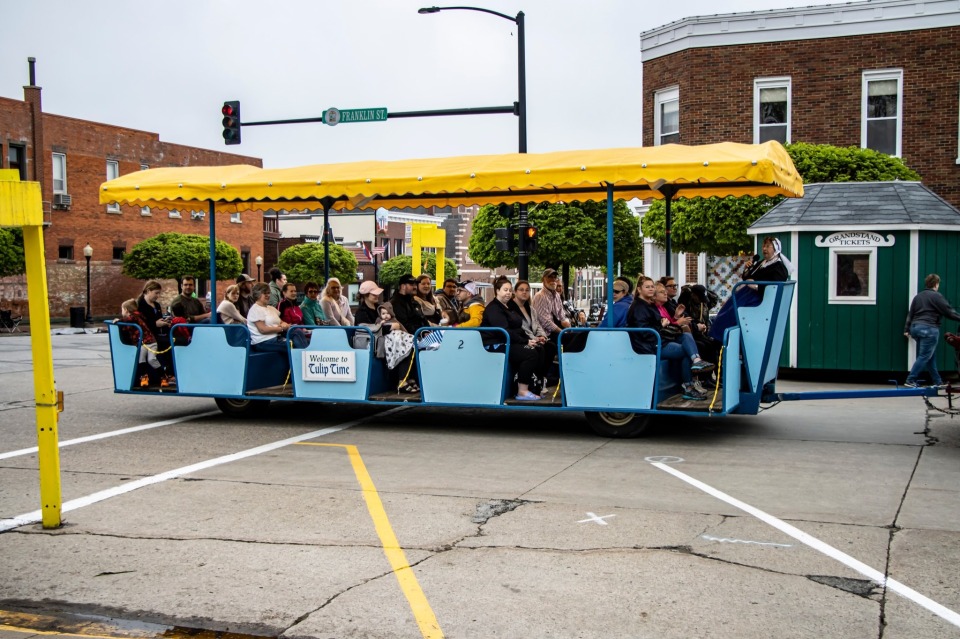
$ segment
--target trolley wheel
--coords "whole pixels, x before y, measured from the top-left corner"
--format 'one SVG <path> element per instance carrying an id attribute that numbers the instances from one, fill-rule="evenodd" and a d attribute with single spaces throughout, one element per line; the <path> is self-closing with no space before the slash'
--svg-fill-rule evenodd
<path id="1" fill-rule="evenodd" d="M 584 412 L 585 416 L 590 427 L 597 434 L 605 437 L 620 438 L 631 438 L 640 436 L 646 431 L 650 424 L 652 417 L 648 414 L 643 414 L 619 412 Z"/>
<path id="2" fill-rule="evenodd" d="M 218 398 L 215 398 L 216 406 L 226 415 L 239 418 L 251 417 L 264 413 L 269 403 L 269 400 L 256 400 L 229 398 Z"/>

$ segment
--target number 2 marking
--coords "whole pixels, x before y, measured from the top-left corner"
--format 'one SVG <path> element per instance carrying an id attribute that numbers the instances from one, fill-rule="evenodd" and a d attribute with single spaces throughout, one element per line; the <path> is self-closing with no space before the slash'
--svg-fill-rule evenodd
<path id="1" fill-rule="evenodd" d="M 463 348 L 464 341 L 463 340 L 459 340 L 458 350 L 462 350 Z"/>

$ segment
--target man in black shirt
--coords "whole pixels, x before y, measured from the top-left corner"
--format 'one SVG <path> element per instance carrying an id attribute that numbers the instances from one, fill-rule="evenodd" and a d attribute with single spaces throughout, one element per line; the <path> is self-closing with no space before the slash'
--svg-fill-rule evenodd
<path id="1" fill-rule="evenodd" d="M 417 286 L 417 280 L 411 275 L 402 275 L 399 281 L 398 288 L 390 300 L 394 310 L 395 319 L 402 325 L 407 332 L 414 334 L 418 329 L 429 325 L 422 312 L 420 305 L 415 301 L 414 296 Z"/>

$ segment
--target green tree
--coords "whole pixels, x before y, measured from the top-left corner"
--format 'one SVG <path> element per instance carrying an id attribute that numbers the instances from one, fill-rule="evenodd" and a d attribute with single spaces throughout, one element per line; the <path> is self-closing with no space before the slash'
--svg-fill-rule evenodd
<path id="1" fill-rule="evenodd" d="M 672 225 L 671 229 L 672 245 L 675 251 L 702 252 L 717 255 L 730 255 L 750 248 L 752 243 L 745 230 L 783 197 L 715 197 L 676 200 L 671 205 Z M 804 183 L 859 181 L 919 180 L 920 176 L 904 164 L 902 160 L 870 149 L 796 143 L 785 146 Z M 661 245 L 665 242 L 665 206 L 663 200 L 656 200 L 643 220 L 643 233 Z"/>
<path id="2" fill-rule="evenodd" d="M 201 279 L 209 276 L 209 238 L 204 236 L 169 232 L 158 234 L 135 245 L 129 252 L 124 255 L 122 271 L 124 275 L 137 279 L 178 279 L 188 274 Z M 216 258 L 216 274 L 219 281 L 234 279 L 242 272 L 242 263 L 239 251 L 225 242 L 217 240 L 215 244 Z"/>
<path id="3" fill-rule="evenodd" d="M 281 253 L 277 266 L 285 273 L 289 281 L 300 283 L 315 281 L 323 285 L 324 269 L 324 243 L 301 243 L 290 247 Z M 339 245 L 330 242 L 329 247 L 330 276 L 338 278 L 345 286 L 356 281 L 356 274 L 358 270 L 358 262 L 353 253 Z"/>
<path id="4" fill-rule="evenodd" d="M 22 229 L 18 228 L 0 228 L 0 277 L 4 277 L 8 276 L 21 274 L 25 272 L 24 249 Z"/>
<path id="5" fill-rule="evenodd" d="M 379 269 L 379 284 L 383 286 L 396 287 L 401 276 L 412 273 L 412 257 L 408 255 L 399 255 L 383 262 Z M 436 253 L 428 252 L 423 254 L 426 261 L 426 268 L 425 273 L 436 279 Z M 444 258 L 444 278 L 457 278 L 458 272 L 455 261 L 449 258 Z"/>
<path id="6" fill-rule="evenodd" d="M 601 265 L 606 264 L 606 202 L 587 201 L 581 202 L 543 204 L 531 208 L 528 215 L 529 223 L 538 228 L 538 248 L 530 260 L 530 266 L 539 269 L 546 267 Z M 498 251 L 495 247 L 495 229 L 508 226 L 517 219 L 515 214 L 512 218 L 504 217 L 497 206 L 488 205 L 481 208 L 474 222 L 469 247 L 471 259 L 489 269 L 501 266 L 515 267 L 517 262 L 516 251 Z M 615 260 L 633 268 L 639 265 L 642 258 L 638 219 L 622 199 L 614 202 L 614 242 Z"/>

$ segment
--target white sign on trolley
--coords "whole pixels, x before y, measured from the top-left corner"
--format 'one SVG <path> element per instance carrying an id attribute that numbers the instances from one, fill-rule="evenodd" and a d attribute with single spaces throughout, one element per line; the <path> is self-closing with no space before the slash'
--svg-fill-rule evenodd
<path id="1" fill-rule="evenodd" d="M 356 364 L 355 351 L 303 351 L 301 355 L 302 369 L 303 381 L 356 382 Z"/>

